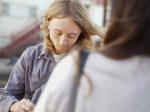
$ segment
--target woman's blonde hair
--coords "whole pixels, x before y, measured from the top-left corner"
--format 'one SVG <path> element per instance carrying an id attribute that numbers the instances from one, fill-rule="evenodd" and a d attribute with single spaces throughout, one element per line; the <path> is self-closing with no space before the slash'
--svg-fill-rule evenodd
<path id="1" fill-rule="evenodd" d="M 101 37 L 102 35 L 102 30 L 97 25 L 93 23 L 88 14 L 87 11 L 83 5 L 79 0 L 55 0 L 50 6 L 49 8 L 45 14 L 43 22 L 41 25 L 41 31 L 43 32 L 44 38 L 44 45 L 48 53 L 54 53 L 55 51 L 54 45 L 50 39 L 49 35 L 48 24 L 51 19 L 55 18 L 59 19 L 57 18 L 71 17 L 74 21 L 81 29 L 82 31 L 78 39 L 76 44 L 79 45 L 84 48 L 90 48 L 92 46 L 91 35 L 97 35 Z"/>

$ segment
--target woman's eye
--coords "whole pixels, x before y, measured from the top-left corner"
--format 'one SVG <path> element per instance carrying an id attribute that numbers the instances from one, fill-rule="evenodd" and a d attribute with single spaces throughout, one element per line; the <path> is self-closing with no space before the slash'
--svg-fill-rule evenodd
<path id="1" fill-rule="evenodd" d="M 70 38 L 75 38 L 75 37 L 74 33 L 73 35 L 69 35 Z"/>
<path id="2" fill-rule="evenodd" d="M 56 35 L 61 35 L 61 32 L 59 31 L 54 31 Z"/>

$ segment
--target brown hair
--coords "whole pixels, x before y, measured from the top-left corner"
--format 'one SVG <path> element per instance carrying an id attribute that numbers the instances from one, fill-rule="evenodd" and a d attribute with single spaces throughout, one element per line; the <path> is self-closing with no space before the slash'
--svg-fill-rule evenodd
<path id="1" fill-rule="evenodd" d="M 112 0 L 112 12 L 110 21 L 107 33 L 106 34 L 103 41 L 103 47 L 101 48 L 101 52 L 105 55 L 110 56 L 108 57 L 120 59 L 123 58 L 127 58 L 131 56 L 138 55 L 145 55 L 150 56 L 150 43 L 149 45 L 150 39 L 150 12 L 149 14 L 150 8 L 150 1 L 148 0 Z"/>
<path id="2" fill-rule="evenodd" d="M 93 35 L 97 35 L 102 36 L 102 29 L 101 29 L 91 21 L 87 12 L 85 8 L 80 1 L 76 0 L 55 0 L 49 8 L 45 14 L 43 22 L 41 26 L 41 29 L 43 33 L 44 37 L 44 44 L 49 53 L 54 53 L 55 51 L 54 46 L 51 40 L 50 40 L 48 28 L 48 24 L 51 19 L 56 18 L 71 17 L 77 25 L 81 28 L 82 32 L 80 35 L 78 40 L 77 41 L 77 45 L 81 45 L 82 47 L 89 48 L 91 47 L 92 43 L 90 36 Z"/>

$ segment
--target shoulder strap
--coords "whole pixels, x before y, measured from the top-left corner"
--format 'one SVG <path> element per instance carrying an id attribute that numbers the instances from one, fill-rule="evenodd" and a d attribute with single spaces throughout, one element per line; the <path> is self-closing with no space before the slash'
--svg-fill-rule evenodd
<path id="1" fill-rule="evenodd" d="M 78 84 L 74 82 L 71 93 L 70 104 L 70 108 L 69 106 L 70 110 L 68 111 L 72 112 L 76 112 L 75 111 L 76 104 L 78 91 L 79 85 Z M 79 76 L 80 74 L 79 80 L 80 80 L 83 73 L 84 73 L 83 69 L 84 71 L 84 67 L 86 63 L 86 61 L 89 55 L 89 52 L 85 50 L 82 50 L 80 54 L 80 61 L 81 59 L 80 66 L 80 70 L 79 74 L 80 72 Z"/>
<path id="2" fill-rule="evenodd" d="M 40 80 L 32 90 L 31 92 L 33 92 L 39 88 L 47 82 L 49 78 L 49 75 L 45 75 L 45 77 L 44 75 L 42 79 L 40 79 Z"/>
<path id="3" fill-rule="evenodd" d="M 83 74 L 83 70 L 87 59 L 89 55 L 89 52 L 86 50 L 82 50 L 80 54 L 80 61 L 81 59 L 80 66 L 81 64 L 80 69 L 80 74 Z"/>
<path id="4" fill-rule="evenodd" d="M 46 83 L 48 81 L 49 77 L 49 75 L 45 75 L 45 77 L 44 75 L 42 79 L 40 79 L 40 80 L 31 91 L 29 88 L 26 88 L 25 93 L 26 91 L 27 98 L 31 100 L 32 98 L 32 96 L 35 90 L 36 90 Z"/>

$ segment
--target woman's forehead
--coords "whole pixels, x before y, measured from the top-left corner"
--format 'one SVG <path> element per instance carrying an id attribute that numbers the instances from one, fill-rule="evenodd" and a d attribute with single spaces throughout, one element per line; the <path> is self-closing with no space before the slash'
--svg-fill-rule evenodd
<path id="1" fill-rule="evenodd" d="M 66 18 L 52 19 L 49 23 L 50 27 L 55 29 L 62 30 L 67 30 L 73 32 L 80 32 L 81 30 L 81 28 L 74 22 L 72 18 L 68 17 L 64 17 Z"/>

